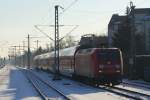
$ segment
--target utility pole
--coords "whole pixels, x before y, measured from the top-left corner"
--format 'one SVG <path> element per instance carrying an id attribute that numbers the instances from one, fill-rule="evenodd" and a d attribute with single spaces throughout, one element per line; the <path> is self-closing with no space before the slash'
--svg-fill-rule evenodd
<path id="1" fill-rule="evenodd" d="M 17 54 L 17 48 L 19 48 L 18 51 L 18 57 L 21 56 L 21 52 L 20 51 L 22 50 L 21 47 L 25 48 L 24 47 L 26 46 L 22 46 L 18 45 L 20 46 L 10 46 L 13 47 L 13 54 L 15 58 L 15 66 L 17 63 L 20 64 L 21 67 L 21 61 L 22 61 L 20 57 L 18 61 L 16 58 Z"/>
<path id="2" fill-rule="evenodd" d="M 28 56 L 27 54 L 28 58 L 28 69 L 30 69 L 30 35 L 28 33 Z"/>
<path id="3" fill-rule="evenodd" d="M 23 62 L 22 60 L 23 67 L 25 67 L 25 56 L 24 52 L 25 48 L 25 41 L 23 41 L 23 60 L 22 58 Z"/>
<path id="4" fill-rule="evenodd" d="M 130 77 L 133 78 L 134 69 L 135 61 L 136 50 L 135 41 L 135 11 L 134 13 L 135 9 L 135 5 L 134 7 L 133 2 L 130 2 L 131 18 L 131 42 L 130 53 L 130 57 L 129 61 L 130 65 Z"/>
<path id="5" fill-rule="evenodd" d="M 54 74 L 55 72 L 53 80 L 60 80 L 59 71 L 59 22 L 58 15 L 59 17 L 58 12 L 59 5 L 56 5 L 55 8 L 55 59 L 54 63 L 55 61 L 54 68 Z"/>
<path id="6" fill-rule="evenodd" d="M 41 41 L 37 40 L 35 41 L 37 46 L 37 52 L 39 47 L 39 42 Z"/>
<path id="7" fill-rule="evenodd" d="M 39 42 L 37 39 L 37 49 L 38 51 L 38 46 Z"/>
<path id="8" fill-rule="evenodd" d="M 16 50 L 17 46 L 11 46 L 14 48 L 14 52 L 15 62 L 15 67 L 16 65 Z"/>
<path id="9" fill-rule="evenodd" d="M 16 65 L 16 45 L 14 49 L 15 49 L 15 53 L 14 51 L 15 55 L 15 67 Z"/>
<path id="10" fill-rule="evenodd" d="M 20 58 L 19 61 L 19 67 L 21 67 L 21 51 L 20 53 L 21 47 L 19 44 L 19 53 L 18 51 L 19 56 L 18 57 Z"/>
<path id="11" fill-rule="evenodd" d="M 28 42 L 28 52 L 27 57 L 28 57 L 27 61 L 28 65 L 28 69 L 30 69 L 31 64 L 30 59 L 31 55 L 30 46 L 30 39 L 33 38 L 42 38 L 40 37 L 31 37 L 28 33 L 28 38 L 27 36 Z"/>

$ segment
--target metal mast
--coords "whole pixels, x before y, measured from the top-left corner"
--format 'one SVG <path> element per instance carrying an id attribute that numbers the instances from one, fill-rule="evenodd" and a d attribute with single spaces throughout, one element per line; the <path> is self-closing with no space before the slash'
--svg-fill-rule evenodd
<path id="1" fill-rule="evenodd" d="M 23 63 L 23 67 L 25 67 L 25 51 L 24 53 L 25 49 L 25 41 L 23 41 L 23 57 L 22 61 L 23 59 L 22 65 Z"/>
<path id="2" fill-rule="evenodd" d="M 133 2 L 130 2 L 131 16 L 131 43 L 130 47 L 131 45 L 130 52 L 130 61 L 129 59 L 130 67 L 130 76 L 132 79 L 134 71 L 132 70 L 134 70 L 135 60 L 136 51 L 135 38 L 135 17 L 134 12 L 135 14 L 134 9 L 135 11 L 135 5 L 134 7 Z"/>
<path id="3" fill-rule="evenodd" d="M 30 69 L 30 37 L 28 33 L 28 56 L 27 54 L 28 58 L 28 69 Z"/>
<path id="4" fill-rule="evenodd" d="M 53 80 L 60 80 L 59 73 L 59 26 L 58 13 L 58 9 L 59 5 L 56 5 L 55 8 L 55 59 L 54 72 L 55 72 Z"/>

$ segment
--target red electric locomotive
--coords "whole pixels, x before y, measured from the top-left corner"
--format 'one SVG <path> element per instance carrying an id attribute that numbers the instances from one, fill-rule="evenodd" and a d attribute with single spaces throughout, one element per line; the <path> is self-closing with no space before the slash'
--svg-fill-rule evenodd
<path id="1" fill-rule="evenodd" d="M 75 56 L 75 75 L 76 75 L 83 78 L 83 79 L 87 79 L 93 82 L 101 84 L 102 83 L 108 83 L 117 84 L 121 83 L 122 79 L 123 71 L 122 55 L 120 50 L 116 48 L 91 48 L 87 49 L 83 49 L 79 50 Z"/>
<path id="2" fill-rule="evenodd" d="M 103 84 L 108 83 L 117 84 L 121 83 L 122 79 L 123 70 L 122 55 L 120 50 L 116 48 L 95 48 L 81 49 L 80 47 L 76 46 L 74 47 L 72 47 L 60 50 L 60 65 L 59 69 L 60 73 L 61 74 L 77 78 L 82 80 L 89 81 L 93 83 L 101 84 L 102 82 Z M 34 58 L 34 62 L 38 65 L 35 65 L 39 68 L 45 69 L 49 70 L 53 72 L 54 58 L 54 52 L 49 53 L 40 55 L 39 55 Z M 38 67 L 39 66 L 41 67 Z"/>

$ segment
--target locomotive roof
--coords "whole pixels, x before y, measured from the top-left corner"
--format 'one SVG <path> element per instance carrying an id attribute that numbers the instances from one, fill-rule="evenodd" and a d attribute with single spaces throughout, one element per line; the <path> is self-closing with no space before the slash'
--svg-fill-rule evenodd
<path id="1" fill-rule="evenodd" d="M 95 49 L 108 50 L 117 50 L 119 48 L 84 48 L 87 49 Z M 83 48 L 83 50 L 84 50 L 84 49 Z"/>
<path id="2" fill-rule="evenodd" d="M 68 48 L 67 48 L 60 50 L 60 56 L 74 56 L 75 53 L 77 49 L 77 46 L 72 47 Z"/>
<path id="3" fill-rule="evenodd" d="M 74 52 L 75 53 L 78 46 L 73 46 L 75 47 L 71 47 L 63 49 L 60 50 L 59 54 L 61 57 L 64 56 L 74 56 Z M 39 59 L 45 59 L 56 56 L 53 54 L 55 53 L 53 50 L 52 52 L 46 53 L 39 55 L 35 56 L 34 59 L 34 60 Z M 57 52 L 56 51 L 56 53 L 57 53 Z"/>
<path id="4" fill-rule="evenodd" d="M 71 47 L 63 49 L 60 50 L 59 55 L 60 57 L 64 57 L 65 55 L 65 57 L 74 56 L 75 53 L 78 47 L 79 46 L 74 46 L 72 47 Z M 46 53 L 39 55 L 35 56 L 34 59 L 35 60 L 40 59 L 38 60 L 43 59 L 45 59 L 56 56 L 54 54 L 55 52 L 53 51 L 51 52 Z M 108 49 L 112 50 L 119 49 L 117 48 L 85 48 L 88 49 L 98 49 L 107 50 L 105 49 L 110 50 Z M 83 50 L 84 50 L 84 49 L 83 48 Z M 56 53 L 57 53 L 58 52 L 56 52 Z"/>

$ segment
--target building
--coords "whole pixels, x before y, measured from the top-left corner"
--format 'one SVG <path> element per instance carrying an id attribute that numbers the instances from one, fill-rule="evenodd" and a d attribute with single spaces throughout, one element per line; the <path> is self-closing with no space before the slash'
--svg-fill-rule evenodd
<path id="1" fill-rule="evenodd" d="M 126 18 L 126 16 L 119 16 L 118 14 L 114 14 L 113 16 L 112 14 L 112 17 L 108 25 L 108 43 L 109 47 L 113 47 L 113 43 L 112 45 L 113 41 L 113 38 L 114 34 L 118 32 L 119 28 L 119 25 L 120 27 L 122 23 L 123 24 Z"/>
<path id="2" fill-rule="evenodd" d="M 150 8 L 135 8 L 134 13 L 134 17 L 135 35 L 141 36 L 141 40 L 142 46 L 141 50 L 142 52 L 150 54 Z M 112 42 L 113 44 L 113 38 L 114 34 L 118 31 L 120 25 L 123 24 L 127 24 L 125 23 L 124 22 L 127 17 L 127 15 L 123 16 L 121 16 L 114 14 L 111 19 L 108 25 L 108 41 L 109 47 L 113 47 Z M 131 24 L 133 19 L 132 18 L 132 11 L 131 11 L 128 16 L 129 16 L 129 23 Z M 138 45 L 138 43 L 134 43 L 137 45 Z"/>

